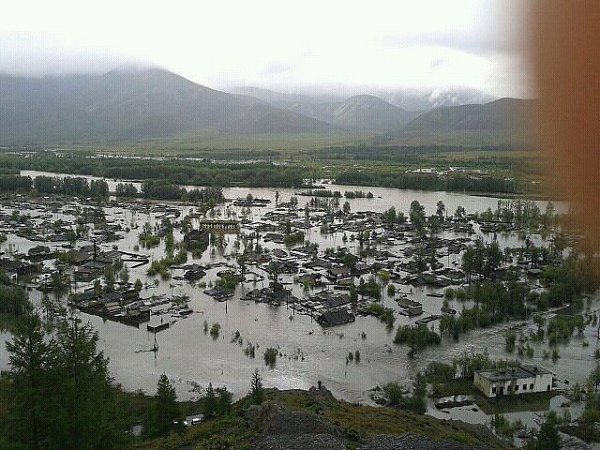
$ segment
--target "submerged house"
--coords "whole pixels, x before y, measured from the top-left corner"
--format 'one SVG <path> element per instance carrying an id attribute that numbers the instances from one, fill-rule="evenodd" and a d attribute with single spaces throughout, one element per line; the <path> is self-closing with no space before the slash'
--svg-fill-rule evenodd
<path id="1" fill-rule="evenodd" d="M 545 369 L 535 366 L 519 366 L 517 367 L 509 367 L 497 370 L 488 370 L 476 371 L 474 375 L 474 384 L 486 397 L 491 398 L 509 394 L 517 395 L 531 393 L 548 392 L 553 389 L 553 374 Z"/>
<path id="2" fill-rule="evenodd" d="M 339 281 L 347 278 L 350 277 L 351 273 L 351 269 L 347 267 L 342 265 L 342 266 L 333 267 L 327 270 L 327 277 L 334 281 Z"/>
<path id="3" fill-rule="evenodd" d="M 204 230 L 214 231 L 220 233 L 238 233 L 240 229 L 240 222 L 236 220 L 230 220 L 208 219 L 200 220 L 200 228 Z"/>
<path id="4" fill-rule="evenodd" d="M 208 246 L 209 242 L 209 238 L 210 232 L 204 229 L 198 230 L 192 230 L 184 235 L 184 242 L 188 243 L 189 242 L 196 242 L 201 243 Z"/>
<path id="5" fill-rule="evenodd" d="M 350 323 L 355 321 L 355 316 L 347 311 L 344 307 L 343 309 L 331 310 L 326 311 L 316 318 L 316 320 L 321 326 L 326 327 L 336 326 L 345 324 Z"/>
<path id="6" fill-rule="evenodd" d="M 91 281 L 103 275 L 106 265 L 97 261 L 88 261 L 79 267 L 74 273 L 74 278 L 76 281 L 87 282 Z"/>

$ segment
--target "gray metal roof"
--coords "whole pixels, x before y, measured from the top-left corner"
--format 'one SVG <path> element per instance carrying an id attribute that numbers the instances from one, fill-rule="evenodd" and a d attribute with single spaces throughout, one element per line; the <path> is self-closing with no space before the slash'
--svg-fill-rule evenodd
<path id="1" fill-rule="evenodd" d="M 529 366 L 509 367 L 503 369 L 488 371 L 477 371 L 481 376 L 492 382 L 510 381 L 527 378 L 532 378 L 546 374 L 552 374 L 552 372 L 537 366 L 527 365 Z"/>

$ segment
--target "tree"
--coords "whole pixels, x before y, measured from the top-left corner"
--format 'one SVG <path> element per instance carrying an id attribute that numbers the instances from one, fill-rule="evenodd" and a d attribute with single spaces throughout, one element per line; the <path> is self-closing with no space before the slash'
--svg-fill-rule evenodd
<path id="1" fill-rule="evenodd" d="M 441 200 L 437 202 L 437 205 L 436 214 L 440 220 L 440 222 L 444 222 L 445 216 L 445 210 L 446 212 L 445 204 Z"/>
<path id="2" fill-rule="evenodd" d="M 418 231 L 422 231 L 423 227 L 425 223 L 425 215 L 424 208 L 417 199 L 411 202 L 409 213 L 410 221 L 415 227 Z"/>
<path id="3" fill-rule="evenodd" d="M 4 284 L 0 284 L 0 313 L 11 314 L 9 315 L 18 316 L 24 314 L 30 306 L 26 292 L 21 288 L 8 286 Z"/>
<path id="4" fill-rule="evenodd" d="M 217 398 L 216 403 L 217 409 L 216 411 L 218 416 L 224 416 L 229 414 L 231 410 L 233 394 L 228 391 L 226 387 L 216 389 Z"/>
<path id="5" fill-rule="evenodd" d="M 257 368 L 252 374 L 251 383 L 251 387 L 250 396 L 252 403 L 257 404 L 261 404 L 264 399 L 264 390 L 262 382 L 262 378 Z"/>
<path id="6" fill-rule="evenodd" d="M 600 364 L 597 364 L 596 366 L 590 374 L 589 377 L 589 381 L 594 385 L 594 389 L 597 393 L 598 387 L 600 384 Z"/>
<path id="7" fill-rule="evenodd" d="M 433 331 L 429 330 L 426 325 L 422 325 L 414 326 L 407 325 L 399 327 L 393 342 L 397 344 L 401 344 L 405 343 L 409 345 L 409 351 L 408 355 L 412 358 L 418 350 L 422 349 L 429 345 L 441 343 L 441 339 L 439 335 Z"/>
<path id="8" fill-rule="evenodd" d="M 179 409 L 176 400 L 177 399 L 175 391 L 170 382 L 167 376 L 163 373 L 160 377 L 157 386 L 157 391 L 155 397 L 155 401 L 151 411 L 148 426 L 148 431 L 151 436 L 165 436 L 173 427 L 173 422 L 179 415 Z"/>
<path id="9" fill-rule="evenodd" d="M 383 387 L 383 390 L 388 397 L 388 401 L 390 406 L 397 406 L 401 405 L 405 392 L 399 384 L 394 382 L 390 382 Z"/>
<path id="10" fill-rule="evenodd" d="M 558 433 L 556 413 L 552 410 L 548 415 L 547 420 L 542 424 L 536 437 L 528 442 L 526 448 L 528 450 L 559 450 L 561 447 L 560 437 Z"/>
<path id="11" fill-rule="evenodd" d="M 350 213 L 351 207 L 349 202 L 347 201 L 345 201 L 343 205 L 343 211 L 346 215 Z"/>
<path id="12" fill-rule="evenodd" d="M 50 375 L 56 376 L 56 385 L 53 389 L 56 409 L 53 414 L 55 427 L 53 435 L 61 441 L 63 449 L 86 449 L 114 447 L 124 437 L 118 418 L 118 412 L 111 388 L 107 365 L 108 361 L 101 352 L 97 351 L 98 336 L 90 324 L 82 325 L 80 319 L 72 318 L 59 325 L 56 339 L 57 355 Z"/>
<path id="13" fill-rule="evenodd" d="M 127 283 L 129 280 L 129 271 L 126 265 L 124 265 L 122 270 L 119 273 L 119 277 L 122 282 Z"/>
<path id="14" fill-rule="evenodd" d="M 47 423 L 51 413 L 48 408 L 46 397 L 48 386 L 46 377 L 49 360 L 52 349 L 51 345 L 45 342 L 40 318 L 29 309 L 25 319 L 19 321 L 15 329 L 12 342 L 8 342 L 6 346 L 9 354 L 10 376 L 13 382 L 14 396 L 14 407 L 12 411 L 9 430 L 12 431 L 15 442 L 22 442 L 28 449 L 45 449 L 48 429 Z"/>
<path id="15" fill-rule="evenodd" d="M 217 401 L 214 389 L 211 382 L 209 382 L 204 399 L 204 415 L 206 419 L 211 419 L 215 417 L 217 412 Z"/>
<path id="16" fill-rule="evenodd" d="M 394 206 L 393 206 L 383 213 L 383 218 L 385 222 L 389 225 L 391 225 L 397 221 L 397 215 L 396 210 Z"/>
<path id="17" fill-rule="evenodd" d="M 544 324 L 545 326 L 546 321 L 545 317 L 541 314 L 540 313 L 536 313 L 535 315 L 534 313 L 533 319 L 534 323 L 538 326 L 538 335 L 543 329 Z"/>
<path id="18" fill-rule="evenodd" d="M 466 219 L 466 212 L 464 207 L 462 206 L 458 206 L 455 211 L 454 216 L 457 221 L 465 221 Z"/>
<path id="19" fill-rule="evenodd" d="M 29 311 L 27 317 L 17 327 L 13 341 L 7 345 L 14 390 L 13 441 L 24 444 L 26 448 L 71 449 L 120 448 L 125 438 L 119 412 L 113 396 L 105 357 L 96 348 L 98 338 L 89 325 L 82 325 L 78 319 L 69 319 L 59 324 L 55 336 L 49 340 L 43 333 L 39 317 Z"/>
<path id="20" fill-rule="evenodd" d="M 511 353 L 514 351 L 516 339 L 516 333 L 512 330 L 510 330 L 505 333 L 505 348 L 507 352 Z"/>

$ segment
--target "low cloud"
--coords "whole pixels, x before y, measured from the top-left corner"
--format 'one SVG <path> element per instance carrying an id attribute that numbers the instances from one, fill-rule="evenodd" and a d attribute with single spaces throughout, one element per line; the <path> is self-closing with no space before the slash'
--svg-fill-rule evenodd
<path id="1" fill-rule="evenodd" d="M 48 37 L 24 35 L 17 35 L 2 36 L 0 43 L 0 72 L 15 75 L 39 76 L 77 74 L 101 74 L 120 66 L 151 66 L 155 64 L 111 51 L 99 49 L 82 48 L 71 42 L 59 42 Z"/>

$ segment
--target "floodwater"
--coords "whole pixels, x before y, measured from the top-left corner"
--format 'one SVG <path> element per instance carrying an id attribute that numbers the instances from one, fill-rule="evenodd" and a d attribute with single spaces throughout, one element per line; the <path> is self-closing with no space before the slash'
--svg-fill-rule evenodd
<path id="1" fill-rule="evenodd" d="M 159 375 L 165 372 L 173 383 L 180 399 L 190 399 L 192 384 L 226 386 L 237 398 L 248 393 L 252 371 L 259 369 L 265 386 L 286 389 L 295 388 L 306 389 L 320 381 L 338 398 L 354 402 L 369 403 L 368 389 L 393 381 L 404 383 L 431 361 L 450 361 L 466 350 L 478 352 L 488 350 L 492 358 L 517 358 L 504 352 L 504 326 L 471 332 L 456 343 L 445 338 L 441 346 L 428 348 L 412 360 L 407 357 L 407 347 L 393 344 L 395 327 L 417 320 L 397 314 L 394 330 L 390 331 L 374 317 L 358 317 L 354 323 L 324 330 L 308 316 L 296 314 L 285 306 L 278 307 L 239 300 L 244 292 L 269 285 L 267 277 L 238 286 L 232 299 L 221 304 L 204 294 L 202 288 L 182 280 L 159 281 L 158 286 L 153 285 L 155 277 L 146 277 L 148 265 L 129 269 L 131 282 L 139 278 L 148 285 L 140 292 L 144 299 L 153 295 L 188 295 L 193 314 L 184 320 L 164 315 L 163 320 L 174 321 L 172 327 L 157 334 L 158 353 L 149 352 L 155 337 L 148 333 L 144 324 L 137 328 L 78 312 L 79 317 L 92 324 L 99 334 L 99 346 L 110 359 L 109 368 L 114 379 L 126 389 L 154 393 Z M 374 199 L 349 199 L 352 211 L 383 211 L 392 206 L 408 215 L 409 204 L 415 199 L 425 206 L 427 214 L 434 214 L 438 200 L 444 201 L 449 215 L 460 205 L 469 213 L 497 207 L 497 198 L 442 192 L 429 192 L 333 185 L 327 188 L 340 191 L 353 190 L 371 191 Z M 535 348 L 535 358 L 523 358 L 524 362 L 538 364 L 555 372 L 559 380 L 583 381 L 595 365 L 593 354 L 598 345 L 595 329 L 587 328 L 585 334 L 560 347 L 561 358 L 555 363 L 542 359 L 543 344 L 532 344 Z M 144 223 L 160 223 L 158 214 L 135 213 L 128 207 L 106 208 L 107 220 L 122 224 L 123 228 L 133 225 L 138 227 L 122 233 L 126 238 L 103 246 L 106 250 L 117 244 L 119 250 L 146 254 L 155 260 L 164 256 L 164 243 L 153 249 L 134 249 Z M 256 220 L 275 207 L 275 189 L 228 188 L 224 190 L 225 197 L 232 200 L 250 193 L 256 198 L 272 199 L 269 207 L 253 207 L 250 218 Z M 425 295 L 436 290 L 397 285 L 397 292 L 407 292 L 414 299 L 423 303 L 424 315 L 439 314 L 443 300 Z M 322 236 L 317 226 L 307 231 L 306 240 L 319 243 L 321 249 L 345 245 L 341 233 Z M 188 258 L 188 263 L 226 263 L 236 237 L 228 234 L 228 243 L 222 255 L 209 249 L 198 259 Z M 20 254 L 39 244 L 11 235 L 0 249 L 7 252 L 9 242 Z M 264 365 L 263 352 L 268 347 L 277 347 L 281 355 L 273 369 Z M 217 340 L 204 332 L 203 324 L 220 323 L 221 332 Z M 242 351 L 248 341 L 257 346 L 255 359 L 248 358 Z M 232 216 L 240 217 L 241 209 L 228 204 L 219 206 L 224 218 L 228 207 Z M 280 202 L 286 202 L 299 190 L 279 189 Z M 0 369 L 7 369 L 7 350 L 2 346 L 0 350 Z M 361 353 L 360 362 L 346 362 L 346 355 L 357 350 Z M 499 236 L 501 245 L 517 244 L 515 236 Z M 384 288 L 383 305 L 397 310 L 397 304 L 388 298 Z M 439 260 L 449 265 L 461 262 L 455 255 Z M 231 337 L 238 330 L 244 344 L 231 343 Z M 214 280 L 219 267 L 209 271 L 204 281 Z M 49 219 L 63 218 L 73 220 L 73 216 L 54 213 Z M 57 175 L 52 173 L 22 171 L 23 175 Z M 190 212 L 191 207 L 176 205 L 182 212 L 181 218 Z M 302 288 L 294 285 L 294 295 L 303 296 Z M 183 275 L 183 270 L 176 269 L 171 272 L 174 277 Z M 310 197 L 298 197 L 300 208 Z M 175 229 L 175 241 L 182 241 L 182 235 Z M 39 292 L 33 291 L 30 296 L 39 302 Z M 460 311 L 462 306 L 456 301 L 450 306 Z M 359 243 L 348 241 L 348 248 L 355 248 Z M 265 275 L 260 269 L 249 267 L 250 271 Z M 273 243 L 260 243 L 264 247 L 275 248 Z M 8 340 L 8 335 L 0 333 L 0 341 Z M 539 236 L 533 236 L 536 244 L 543 242 Z M 118 181 L 109 181 L 111 191 Z M 282 281 L 291 281 L 292 276 L 284 276 Z M 391 251 L 403 248 L 400 242 Z M 584 339 L 590 344 L 586 348 L 582 344 Z M 152 324 L 160 320 L 153 315 Z M 557 209 L 567 207 L 557 203 Z"/>

